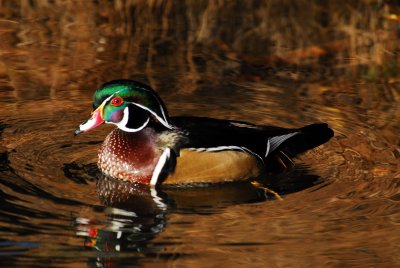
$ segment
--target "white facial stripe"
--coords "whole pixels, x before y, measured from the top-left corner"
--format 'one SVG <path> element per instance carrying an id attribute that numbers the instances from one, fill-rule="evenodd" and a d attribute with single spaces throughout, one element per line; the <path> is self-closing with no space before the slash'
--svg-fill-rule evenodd
<path id="1" fill-rule="evenodd" d="M 138 128 L 134 129 L 130 128 L 127 128 L 126 125 L 128 123 L 129 117 L 129 109 L 130 108 L 126 107 L 124 109 L 124 114 L 123 119 L 119 122 L 118 123 L 114 123 L 110 122 L 111 123 L 117 125 L 119 129 L 120 129 L 127 132 L 137 132 L 141 130 L 146 127 L 150 120 L 150 118 L 148 118 L 144 124 Z"/>
<path id="2" fill-rule="evenodd" d="M 105 105 L 107 101 L 108 102 L 116 93 L 115 93 L 111 95 L 102 102 L 102 105 Z"/>
<path id="3" fill-rule="evenodd" d="M 108 124 L 112 124 L 116 125 L 122 130 L 129 132 L 136 132 L 142 130 L 148 123 L 150 119 L 149 117 L 146 122 L 140 127 L 136 129 L 131 129 L 126 127 L 129 117 L 129 112 L 128 107 L 125 107 L 124 112 L 124 116 L 122 120 L 118 123 L 110 122 L 105 122 Z M 164 125 L 166 127 L 170 129 L 171 129 L 175 128 L 167 122 L 167 118 L 164 111 L 162 106 L 160 104 L 160 109 L 162 113 L 163 117 L 163 118 L 147 107 L 140 104 L 133 102 L 129 102 L 149 112 L 154 116 L 156 117 L 158 121 Z M 102 102 L 102 105 L 104 105 L 112 98 L 121 91 L 117 91 Z"/>
<path id="4" fill-rule="evenodd" d="M 165 114 L 163 106 L 161 105 L 157 95 L 153 92 L 146 89 L 142 88 L 143 89 L 150 93 L 152 94 L 150 95 L 154 95 L 153 96 L 157 101 L 159 105 L 161 112 L 163 116 L 163 120 L 167 123 L 166 127 L 168 127 L 167 125 L 168 125 L 167 120 L 167 116 Z M 155 116 L 159 117 L 156 115 L 155 115 Z"/>
<path id="5" fill-rule="evenodd" d="M 141 108 L 146 110 L 156 117 L 160 123 L 161 123 L 166 127 L 170 129 L 173 129 L 173 125 L 172 127 L 166 120 L 166 119 L 167 118 L 162 118 L 153 111 L 147 107 L 137 103 L 131 102 L 133 104 Z M 163 111 L 163 109 L 160 110 L 163 112 L 164 117 L 165 117 L 165 115 Z"/>
<path id="6" fill-rule="evenodd" d="M 121 91 L 118 91 L 114 93 L 104 100 L 100 106 L 103 105 L 105 106 L 106 103 L 117 94 Z"/>
<path id="7" fill-rule="evenodd" d="M 151 178 L 150 183 L 151 186 L 155 186 L 157 183 L 159 179 L 160 174 L 167 161 L 170 157 L 170 153 L 171 149 L 170 148 L 166 148 L 160 157 L 154 170 Z"/>

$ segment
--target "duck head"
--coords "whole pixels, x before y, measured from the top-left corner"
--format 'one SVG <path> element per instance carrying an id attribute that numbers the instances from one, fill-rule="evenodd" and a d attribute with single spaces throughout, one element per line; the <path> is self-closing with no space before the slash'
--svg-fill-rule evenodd
<path id="1" fill-rule="evenodd" d="M 81 124 L 77 130 L 75 130 L 75 135 L 88 131 L 104 123 L 113 124 L 123 131 L 130 132 L 138 132 L 147 126 L 150 122 L 154 122 L 172 130 L 172 125 L 170 125 L 166 108 L 156 92 L 146 85 L 132 80 L 115 80 L 102 85 L 94 94 L 93 101 L 93 111 L 91 116 L 88 120 Z"/>

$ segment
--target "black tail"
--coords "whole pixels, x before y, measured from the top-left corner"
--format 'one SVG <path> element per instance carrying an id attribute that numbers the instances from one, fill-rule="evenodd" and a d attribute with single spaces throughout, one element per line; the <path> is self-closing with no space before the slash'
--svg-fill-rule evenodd
<path id="1" fill-rule="evenodd" d="M 316 124 L 312 124 L 299 129 L 301 132 L 300 134 L 296 135 L 289 139 L 282 145 L 281 149 L 291 157 L 316 147 L 329 141 L 334 135 L 333 130 L 329 128 L 327 124 L 323 123 L 318 123 Z"/>

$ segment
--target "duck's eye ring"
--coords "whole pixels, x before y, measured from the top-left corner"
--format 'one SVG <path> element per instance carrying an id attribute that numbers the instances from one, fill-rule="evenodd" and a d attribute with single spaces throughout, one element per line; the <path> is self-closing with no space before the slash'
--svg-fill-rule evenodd
<path id="1" fill-rule="evenodd" d="M 121 97 L 115 97 L 111 100 L 110 104 L 111 102 L 111 105 L 116 106 L 121 106 L 123 103 L 123 101 Z"/>

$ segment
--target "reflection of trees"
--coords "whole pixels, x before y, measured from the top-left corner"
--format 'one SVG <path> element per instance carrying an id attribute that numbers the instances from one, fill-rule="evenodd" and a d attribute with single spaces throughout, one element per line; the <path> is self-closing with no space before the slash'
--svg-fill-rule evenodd
<path id="1" fill-rule="evenodd" d="M 313 66 L 335 66 L 339 68 L 350 66 L 369 66 L 360 70 L 370 76 L 376 76 L 376 72 L 395 73 L 396 55 L 382 51 L 394 51 L 398 46 L 395 20 L 390 20 L 390 14 L 396 10 L 388 4 L 376 4 L 365 1 L 331 1 L 327 2 L 315 1 L 310 2 L 298 1 L 237 1 L 182 2 L 178 1 L 105 1 L 25 1 L 19 2 L 7 1 L 2 3 L 0 28 L 2 40 L 1 46 L 3 66 L 0 71 L 5 73 L 12 85 L 26 94 L 27 85 L 36 85 L 44 96 L 55 96 L 58 90 L 65 87 L 72 89 L 81 88 L 84 81 L 85 89 L 109 79 L 124 77 L 136 77 L 149 83 L 154 87 L 176 88 L 189 92 L 196 90 L 200 81 L 216 82 L 228 75 L 244 74 L 253 79 L 264 78 L 273 75 L 287 76 L 287 72 L 300 72 L 300 77 L 308 77 Z M 326 72 L 322 75 L 334 75 L 334 72 Z M 354 69 L 347 69 L 351 74 Z"/>
<path id="2" fill-rule="evenodd" d="M 118 78 L 133 78 L 148 83 L 161 93 L 162 97 L 177 96 L 167 94 L 173 91 L 188 94 L 201 91 L 214 92 L 219 91 L 226 95 L 226 91 L 249 87 L 257 92 L 257 99 L 240 105 L 246 110 L 255 110 L 244 105 L 259 105 L 264 107 L 263 114 L 273 114 L 275 118 L 283 117 L 278 113 L 284 113 L 285 122 L 310 121 L 320 120 L 330 122 L 335 129 L 340 130 L 346 128 L 349 122 L 366 122 L 388 129 L 393 133 L 398 123 L 398 104 L 387 108 L 387 103 L 397 104 L 399 98 L 395 88 L 398 82 L 399 56 L 394 52 L 399 49 L 398 21 L 398 7 L 389 3 L 374 3 L 366 1 L 244 1 L 205 1 L 201 2 L 191 1 L 126 1 L 20 1 L 5 1 L 0 4 L 0 54 L 0 97 L 4 99 L 55 98 L 64 99 L 80 97 L 89 100 L 94 87 L 107 80 Z M 283 107 L 310 110 L 311 118 L 296 118 L 297 114 L 289 115 Z M 353 78 L 361 80 L 375 80 L 384 81 L 385 85 L 367 86 L 362 83 L 353 84 Z M 378 109 L 379 116 L 360 117 L 372 109 Z M 274 80 L 289 83 L 275 85 Z M 237 84 L 226 86 L 226 80 Z"/>

